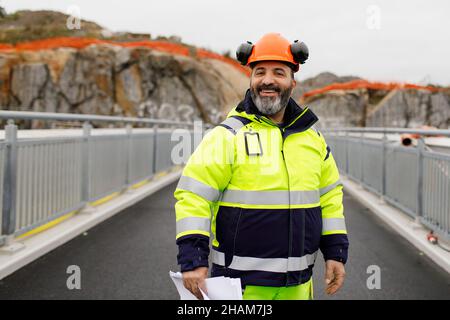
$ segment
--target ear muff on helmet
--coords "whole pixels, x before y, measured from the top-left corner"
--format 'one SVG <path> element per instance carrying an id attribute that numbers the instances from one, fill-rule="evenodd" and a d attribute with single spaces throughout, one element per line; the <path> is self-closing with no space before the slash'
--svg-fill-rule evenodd
<path id="1" fill-rule="evenodd" d="M 241 62 L 242 65 L 247 65 L 248 60 L 253 50 L 254 45 L 253 44 L 252 42 L 248 41 L 246 43 L 242 43 L 238 48 L 236 52 L 236 57 L 239 62 Z"/>
<path id="2" fill-rule="evenodd" d="M 304 64 L 306 60 L 307 60 L 309 56 L 309 52 L 308 48 L 304 42 L 300 42 L 296 40 L 291 44 L 290 49 L 295 61 L 301 64 Z"/>

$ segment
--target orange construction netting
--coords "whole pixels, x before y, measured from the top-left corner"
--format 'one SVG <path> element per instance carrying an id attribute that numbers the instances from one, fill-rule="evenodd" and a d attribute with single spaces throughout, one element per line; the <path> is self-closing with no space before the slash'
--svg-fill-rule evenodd
<path id="1" fill-rule="evenodd" d="M 441 91 L 443 88 L 439 88 L 430 86 L 423 86 L 407 83 L 398 83 L 392 82 L 388 83 L 378 82 L 371 82 L 364 80 L 354 80 L 349 82 L 341 83 L 334 83 L 330 85 L 317 89 L 306 92 L 302 96 L 303 99 L 335 90 L 347 90 L 364 89 L 383 90 L 406 89 L 416 89 L 427 90 L 433 92 Z"/>
<path id="2" fill-rule="evenodd" d="M 3 43 L 0 43 L 0 51 L 3 50 L 12 50 L 14 47 L 12 45 Z"/>

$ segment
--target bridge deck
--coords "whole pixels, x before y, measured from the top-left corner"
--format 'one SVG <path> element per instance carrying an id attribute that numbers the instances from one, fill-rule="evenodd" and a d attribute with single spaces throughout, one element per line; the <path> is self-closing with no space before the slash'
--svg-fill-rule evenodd
<path id="1" fill-rule="evenodd" d="M 0 299 L 177 299 L 178 295 L 168 276 L 168 270 L 177 270 L 176 259 L 177 249 L 174 242 L 175 224 L 173 205 L 175 201 L 172 195 L 176 183 L 160 191 L 115 216 L 23 268 L 6 278 L 0 281 Z M 346 267 L 347 279 L 344 288 L 332 299 L 450 299 L 450 276 L 438 267 L 425 256 L 420 254 L 414 247 L 375 217 L 365 208 L 349 196 L 344 196 L 344 203 L 350 242 L 350 256 Z M 65 271 L 69 265 L 78 265 L 81 269 L 81 290 L 67 290 L 66 283 L 68 276 Z M 319 255 L 314 274 L 316 299 L 328 299 L 323 290 L 323 257 Z M 381 269 L 381 290 L 369 290 L 366 286 L 366 281 L 369 276 L 366 272 L 369 265 L 378 265 Z"/>

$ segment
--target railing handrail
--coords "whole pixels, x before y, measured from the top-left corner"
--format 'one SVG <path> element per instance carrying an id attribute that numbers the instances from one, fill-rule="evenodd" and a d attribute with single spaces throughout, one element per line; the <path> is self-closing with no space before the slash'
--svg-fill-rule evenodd
<path id="1" fill-rule="evenodd" d="M 327 141 L 339 167 L 347 176 L 361 184 L 365 188 L 376 193 L 384 200 L 402 210 L 413 218 L 444 238 L 450 241 L 450 227 L 448 223 L 449 205 L 446 201 L 450 184 L 449 170 L 450 158 L 448 153 L 431 150 L 422 138 L 418 139 L 417 144 L 413 147 L 407 147 L 400 145 L 390 145 L 391 140 L 386 133 L 417 133 L 430 136 L 437 134 L 446 136 L 443 140 L 448 139 L 449 130 L 386 128 L 331 128 L 325 131 L 332 134 L 326 134 Z M 379 143 L 366 143 L 375 137 L 367 132 L 384 134 Z"/>
<path id="2" fill-rule="evenodd" d="M 46 112 L 18 111 L 0 110 L 0 119 L 11 119 L 34 120 L 48 120 L 71 121 L 92 121 L 115 122 L 135 123 L 160 124 L 190 126 L 195 125 L 191 122 L 183 122 L 164 119 L 146 119 L 133 117 L 111 116 L 107 116 L 87 114 L 56 113 Z"/>
<path id="3" fill-rule="evenodd" d="M 327 132 L 350 132 L 365 133 L 398 134 L 410 134 L 431 135 L 441 135 L 450 137 L 450 130 L 444 129 L 420 129 L 398 128 L 388 128 L 366 127 L 341 127 L 335 128 L 320 129 L 320 131 Z"/>

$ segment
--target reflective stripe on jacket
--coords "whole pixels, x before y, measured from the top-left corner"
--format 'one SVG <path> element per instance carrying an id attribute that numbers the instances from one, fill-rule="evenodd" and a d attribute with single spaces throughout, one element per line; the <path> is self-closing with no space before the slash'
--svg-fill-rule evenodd
<path id="1" fill-rule="evenodd" d="M 345 263 L 347 258 L 348 242 L 342 203 L 343 192 L 334 158 L 322 135 L 313 126 L 318 119 L 312 111 L 307 108 L 302 109 L 291 98 L 285 112 L 284 123 L 279 126 L 266 117 L 260 114 L 247 91 L 245 99 L 229 113 L 227 119 L 208 133 L 193 153 L 184 169 L 174 194 L 177 200 L 176 208 L 177 243 L 179 247 L 178 261 L 183 272 L 199 266 L 207 266 L 209 253 L 208 240 L 212 238 L 211 260 L 213 264 L 212 276 L 240 277 L 243 285 L 285 286 L 305 283 L 310 279 L 319 248 L 326 260 L 331 259 Z"/>

